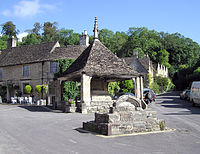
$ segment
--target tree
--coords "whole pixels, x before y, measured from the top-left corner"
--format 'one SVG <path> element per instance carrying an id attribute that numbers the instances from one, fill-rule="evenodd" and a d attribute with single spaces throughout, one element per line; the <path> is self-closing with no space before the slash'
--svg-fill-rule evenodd
<path id="1" fill-rule="evenodd" d="M 9 37 L 7 36 L 9 35 L 2 35 L 4 36 L 0 36 L 0 50 L 6 49 L 7 47 L 7 41 Z"/>
<path id="2" fill-rule="evenodd" d="M 33 26 L 35 27 L 32 29 L 32 33 L 37 34 L 35 35 L 40 35 L 40 31 L 42 27 L 40 23 L 38 22 L 36 22 Z"/>
<path id="3" fill-rule="evenodd" d="M 13 21 L 9 21 L 1 25 L 2 27 L 2 32 L 0 32 L 4 35 L 7 35 L 11 37 L 11 36 L 15 36 L 16 38 L 16 34 L 20 31 L 18 30 L 16 30 L 16 26 L 11 22 Z"/>
<path id="4" fill-rule="evenodd" d="M 57 31 L 58 31 L 57 28 L 57 22 L 52 22 L 54 23 L 49 22 L 45 22 L 43 26 L 43 30 L 44 32 L 42 33 L 43 37 L 43 42 L 51 42 L 56 41 L 58 40 Z"/>
<path id="5" fill-rule="evenodd" d="M 22 45 L 26 45 L 39 44 L 41 43 L 42 37 L 39 35 L 32 33 L 30 34 L 29 34 L 25 37 L 22 38 L 22 42 L 18 44 Z"/>
<path id="6" fill-rule="evenodd" d="M 58 31 L 58 34 L 59 42 L 61 46 L 70 45 L 78 45 L 80 42 L 80 34 L 76 33 L 73 32 L 73 30 L 63 29 L 62 29 Z"/>
<path id="7" fill-rule="evenodd" d="M 159 51 L 158 50 L 157 57 L 157 61 L 161 64 L 165 65 L 166 67 L 170 68 L 169 59 L 169 53 L 164 49 Z"/>

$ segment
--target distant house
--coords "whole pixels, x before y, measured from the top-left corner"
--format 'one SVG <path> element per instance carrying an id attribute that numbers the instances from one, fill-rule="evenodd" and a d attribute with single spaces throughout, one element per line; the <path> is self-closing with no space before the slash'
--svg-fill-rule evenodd
<path id="1" fill-rule="evenodd" d="M 27 85 L 31 85 L 34 89 L 36 85 L 43 85 L 47 84 L 51 87 L 54 87 L 48 93 L 48 99 L 50 102 L 55 99 L 55 93 L 54 88 L 55 90 L 54 75 L 58 70 L 58 64 L 55 60 L 67 58 L 70 59 L 75 59 L 86 49 L 89 42 L 89 38 L 85 30 L 85 34 L 81 36 L 81 40 L 80 45 L 70 46 L 64 47 L 60 47 L 59 42 L 45 43 L 33 45 L 16 46 L 16 38 L 12 37 L 8 40 L 8 48 L 1 51 L 0 58 L 0 84 L 2 88 L 3 86 L 7 90 L 6 95 L 7 100 L 9 101 L 11 97 L 16 96 L 17 91 L 22 91 L 22 96 L 26 96 L 23 88 Z"/>
<path id="2" fill-rule="evenodd" d="M 140 73 L 143 74 L 144 78 L 144 85 L 145 87 L 149 87 L 149 83 L 148 79 L 149 77 L 151 78 L 151 82 L 153 82 L 154 77 L 157 76 L 168 77 L 168 68 L 163 65 L 157 64 L 153 64 L 149 57 L 147 56 L 146 56 L 143 58 L 138 58 L 138 54 L 136 51 L 133 55 L 133 57 L 127 57 L 123 58 L 125 62 L 135 70 Z"/>

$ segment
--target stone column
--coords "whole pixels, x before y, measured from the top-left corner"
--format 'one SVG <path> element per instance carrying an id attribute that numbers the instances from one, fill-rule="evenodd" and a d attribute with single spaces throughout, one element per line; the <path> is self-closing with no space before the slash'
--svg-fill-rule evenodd
<path id="1" fill-rule="evenodd" d="M 10 92 L 7 84 L 7 101 L 9 102 L 11 100 L 10 97 Z"/>
<path id="2" fill-rule="evenodd" d="M 83 74 L 81 80 L 81 96 L 82 112 L 83 114 L 87 114 L 87 109 L 90 105 L 91 101 L 91 78 L 93 78 L 85 74 Z"/>
<path id="3" fill-rule="evenodd" d="M 58 109 L 56 108 L 60 105 L 61 101 L 61 83 L 60 82 L 62 81 L 56 80 L 55 83 L 55 101 L 53 105 L 54 109 Z"/>
<path id="4" fill-rule="evenodd" d="M 135 97 L 139 99 L 140 99 L 141 95 L 140 97 L 140 90 L 141 92 L 140 87 L 140 77 L 136 77 L 135 82 Z"/>
<path id="5" fill-rule="evenodd" d="M 142 101 L 143 97 L 143 77 L 141 75 L 140 80 L 140 98 Z"/>

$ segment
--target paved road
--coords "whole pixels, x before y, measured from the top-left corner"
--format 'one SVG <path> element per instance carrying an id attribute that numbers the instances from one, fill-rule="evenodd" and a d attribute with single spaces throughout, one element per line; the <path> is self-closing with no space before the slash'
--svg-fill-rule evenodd
<path id="1" fill-rule="evenodd" d="M 78 113 L 74 114 L 55 113 L 38 107 L 21 107 L 9 105 L 0 105 L 0 154 L 66 154 L 81 153 L 85 154 L 96 153 L 112 153 L 157 154 L 200 154 L 200 107 L 192 107 L 190 103 L 185 101 L 180 100 L 178 96 L 174 93 L 168 93 L 158 97 L 156 103 L 151 105 L 152 108 L 158 112 L 158 119 L 165 119 L 168 126 L 176 129 L 176 131 L 167 133 L 132 136 L 127 136 L 112 138 L 102 138 L 89 133 L 82 133 L 76 130 L 82 126 L 82 121 L 86 121 L 94 119 L 93 114 L 83 115 Z"/>

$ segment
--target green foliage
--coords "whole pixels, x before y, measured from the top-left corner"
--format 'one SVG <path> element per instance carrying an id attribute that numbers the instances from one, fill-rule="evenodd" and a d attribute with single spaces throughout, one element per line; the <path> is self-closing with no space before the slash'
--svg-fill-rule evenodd
<path id="1" fill-rule="evenodd" d="M 125 81 L 121 81 L 119 84 L 120 90 L 120 92 L 122 92 L 129 93 L 127 92 L 133 93 L 134 91 L 134 85 L 132 80 L 123 80 Z"/>
<path id="2" fill-rule="evenodd" d="M 75 104 L 75 101 L 71 99 L 69 99 L 68 102 L 70 104 Z"/>
<path id="3" fill-rule="evenodd" d="M 58 71 L 55 75 L 55 77 L 59 76 L 60 75 L 65 71 L 68 70 L 66 69 L 70 67 L 69 66 L 76 60 L 72 59 L 69 59 L 65 58 L 67 59 L 60 59 L 56 61 L 59 63 L 59 67 Z"/>
<path id="4" fill-rule="evenodd" d="M 112 96 L 116 95 L 114 94 L 118 92 L 119 92 L 120 87 L 119 86 L 119 82 L 110 82 L 108 86 L 109 94 Z"/>
<path id="5" fill-rule="evenodd" d="M 16 30 L 16 25 L 14 25 L 12 21 L 9 21 L 1 25 L 2 27 L 2 32 L 0 32 L 4 35 L 7 35 L 11 37 L 11 36 L 15 36 L 16 38 L 16 34 L 20 31 Z"/>
<path id="6" fill-rule="evenodd" d="M 169 90 L 174 88 L 174 85 L 169 78 L 166 77 L 156 76 L 153 83 L 150 85 L 150 88 L 155 91 L 155 93 L 165 92 Z"/>
<path id="7" fill-rule="evenodd" d="M 22 43 L 21 41 L 20 45 L 29 45 L 36 44 L 40 44 L 42 40 L 42 37 L 39 35 L 37 35 L 33 33 L 29 34 L 27 36 L 22 38 Z"/>
<path id="8" fill-rule="evenodd" d="M 69 100 L 67 99 L 73 99 L 73 100 L 77 99 L 75 98 L 80 99 L 80 85 L 78 82 L 68 81 L 67 81 L 64 83 L 64 87 L 63 92 L 64 90 L 63 94 L 64 92 L 63 96 L 66 102 L 67 101 Z M 63 73 L 66 69 L 70 67 L 70 65 L 76 60 L 72 59 L 60 59 L 62 60 L 58 60 L 59 64 L 59 69 L 58 73 L 55 74 L 55 76 L 58 76 Z"/>
<path id="9" fill-rule="evenodd" d="M 152 76 L 149 72 L 147 75 L 148 79 L 148 82 L 149 84 L 152 83 Z"/>
<path id="10" fill-rule="evenodd" d="M 159 122 L 160 130 L 165 130 L 166 125 L 165 127 L 165 121 L 163 120 Z"/>
<path id="11" fill-rule="evenodd" d="M 4 36 L 0 36 L 0 50 L 6 49 L 7 47 L 7 41 L 9 37 L 8 35 L 2 35 Z"/>
<path id="12" fill-rule="evenodd" d="M 77 99 L 75 98 L 80 99 L 80 87 L 78 82 L 68 81 L 64 83 L 64 93 L 63 97 L 64 95 L 64 100 L 67 101 L 70 99 L 76 100 L 74 99 Z"/>
<path id="13" fill-rule="evenodd" d="M 43 34 L 42 42 L 53 42 L 58 40 L 58 36 L 57 33 L 58 32 L 57 27 L 57 22 L 52 22 L 54 23 L 49 22 L 45 22 L 43 25 L 43 31 L 42 36 Z"/>
<path id="14" fill-rule="evenodd" d="M 36 85 L 35 87 L 35 91 L 40 94 L 42 94 L 42 91 L 43 91 L 43 94 L 47 94 L 48 92 L 48 85 Z M 42 90 L 42 89 L 43 89 L 43 90 Z"/>
<path id="15" fill-rule="evenodd" d="M 24 88 L 26 94 L 31 94 L 32 88 L 30 85 L 26 85 Z"/>
<path id="16" fill-rule="evenodd" d="M 200 67 L 198 67 L 198 68 L 194 70 L 194 73 L 200 73 Z"/>
<path id="17" fill-rule="evenodd" d="M 63 29 L 62 29 L 58 31 L 58 34 L 59 42 L 61 46 L 70 45 L 78 45 L 80 41 L 80 34 L 76 33 L 73 32 L 73 30 Z"/>
<path id="18" fill-rule="evenodd" d="M 150 86 L 150 90 L 151 89 L 157 94 L 161 93 L 160 92 L 159 90 L 159 86 L 156 82 L 152 82 L 154 83 L 150 84 L 149 88 Z"/>

